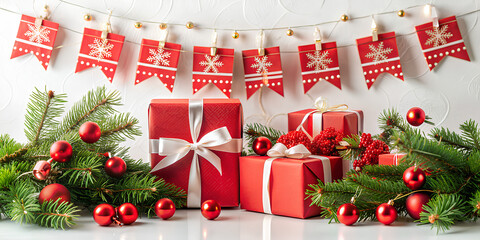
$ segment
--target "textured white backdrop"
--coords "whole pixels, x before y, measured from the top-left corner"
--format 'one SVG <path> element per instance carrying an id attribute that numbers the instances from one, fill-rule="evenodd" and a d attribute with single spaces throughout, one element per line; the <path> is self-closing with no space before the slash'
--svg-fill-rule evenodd
<path id="1" fill-rule="evenodd" d="M 77 101 L 88 89 L 103 85 L 121 92 L 124 105 L 120 110 L 132 112 L 140 121 L 144 135 L 134 141 L 130 141 L 126 144 L 132 147 L 132 156 L 148 160 L 147 108 L 150 100 L 155 97 L 170 98 L 192 98 L 191 77 L 192 53 L 181 54 L 174 93 L 169 92 L 159 80 L 152 78 L 134 87 L 134 79 L 139 48 L 139 44 L 125 43 L 113 84 L 97 69 L 91 69 L 75 74 L 74 71 L 82 35 L 61 27 L 83 32 L 83 27 L 99 28 L 107 16 L 53 0 L 46 1 L 42 0 L 0 0 L 0 6 L 14 11 L 37 16 L 42 14 L 42 6 L 47 2 L 53 13 L 50 19 L 61 24 L 55 45 L 64 47 L 54 50 L 48 71 L 44 71 L 34 56 L 28 55 L 9 60 L 21 15 L 0 11 L 0 125 L 0 133 L 7 133 L 24 142 L 23 123 L 28 96 L 34 87 L 44 88 L 67 93 L 70 101 Z M 429 72 L 415 34 L 399 37 L 397 41 L 406 82 L 384 74 L 369 91 L 364 81 L 354 39 L 370 35 L 370 18 L 319 26 L 326 41 L 337 41 L 338 45 L 353 45 L 339 50 L 342 85 L 342 91 L 327 82 L 320 82 L 309 92 L 312 97 L 324 96 L 333 104 L 347 103 L 352 109 L 362 109 L 365 113 L 365 131 L 378 133 L 377 117 L 384 108 L 395 107 L 403 114 L 412 106 L 422 106 L 438 125 L 458 130 L 458 124 L 470 118 L 480 120 L 478 105 L 480 101 L 480 71 L 478 58 L 480 54 L 480 35 L 478 20 L 479 12 L 462 17 L 458 20 L 472 63 L 447 56 L 433 72 Z M 223 28 L 265 28 L 318 23 L 338 19 L 341 14 L 347 13 L 352 17 L 369 15 L 381 12 L 402 9 L 432 1 L 408 0 L 398 1 L 374 0 L 351 1 L 345 0 L 310 0 L 306 1 L 284 0 L 243 0 L 213 1 L 204 0 L 192 1 L 104 0 L 69 0 L 82 5 L 105 12 L 110 9 L 117 15 L 148 20 L 181 23 L 192 21 L 199 26 Z M 265 88 L 263 101 L 269 115 L 284 113 L 313 106 L 312 99 L 303 94 L 298 53 L 282 53 L 284 76 L 285 98 Z M 231 31 L 219 31 L 219 47 L 236 48 L 232 97 L 241 99 L 247 121 L 264 122 L 258 104 L 258 93 L 247 101 L 244 86 L 241 50 L 255 48 L 255 37 L 258 32 L 242 32 L 239 39 L 231 39 Z M 375 16 L 381 32 L 395 31 L 399 34 L 413 33 L 414 26 L 430 21 L 423 14 L 423 8 L 407 10 L 407 17 L 401 19 L 394 14 Z M 266 31 L 266 47 L 279 45 L 282 51 L 297 51 L 297 46 L 312 43 L 313 27 L 296 29 L 293 37 L 287 37 L 284 30 Z M 191 51 L 194 45 L 209 47 L 212 31 L 175 26 L 170 28 L 169 41 L 182 44 L 182 49 Z M 125 35 L 127 40 L 139 43 L 142 38 L 158 39 L 160 33 L 156 25 L 146 23 L 142 29 L 133 28 L 133 22 L 114 17 L 111 21 L 115 33 Z M 480 0 L 433 1 L 441 18 L 464 13 L 480 7 Z M 209 86 L 194 97 L 225 97 L 213 86 Z M 286 131 L 286 116 L 281 115 L 273 120 L 272 126 Z M 95 19 L 90 22 L 83 21 L 83 15 L 90 12 Z"/>

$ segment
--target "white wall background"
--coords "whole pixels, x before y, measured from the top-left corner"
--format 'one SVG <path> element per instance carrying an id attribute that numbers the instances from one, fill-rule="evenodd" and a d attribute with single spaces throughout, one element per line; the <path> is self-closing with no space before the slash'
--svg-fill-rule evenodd
<path id="1" fill-rule="evenodd" d="M 21 15 L 0 10 L 0 133 L 7 133 L 24 142 L 23 126 L 25 110 L 29 95 L 34 87 L 44 88 L 67 93 L 71 102 L 78 100 L 85 92 L 96 86 L 106 85 L 110 89 L 120 90 L 125 105 L 119 110 L 132 112 L 140 121 L 144 135 L 135 141 L 128 142 L 134 157 L 148 159 L 148 147 L 147 110 L 149 102 L 153 97 L 172 98 L 192 98 L 191 76 L 192 53 L 181 54 L 174 93 L 169 92 L 158 79 L 152 78 L 136 86 L 134 82 L 139 45 L 127 42 L 124 47 L 112 85 L 99 69 L 91 69 L 75 74 L 74 70 L 82 36 L 65 28 L 82 32 L 84 27 L 100 28 L 107 16 L 54 0 L 0 0 L 0 7 L 29 15 L 38 16 L 42 14 L 42 7 L 46 2 L 52 10 L 51 20 L 60 23 L 60 28 L 55 45 L 63 47 L 54 50 L 48 71 L 44 70 L 34 56 L 28 55 L 9 60 Z M 480 28 L 478 24 L 479 12 L 457 18 L 459 23 L 472 63 L 447 56 L 433 72 L 429 72 L 415 33 L 400 37 L 397 41 L 406 82 L 383 74 L 369 91 L 366 87 L 354 39 L 370 35 L 370 18 L 319 26 L 326 41 L 337 41 L 337 45 L 351 45 L 339 50 L 342 85 L 342 91 L 327 82 L 318 83 L 309 92 L 312 97 L 324 96 L 333 104 L 347 103 L 352 109 L 362 109 L 365 113 L 365 131 L 375 133 L 379 132 L 376 119 L 384 108 L 395 107 L 403 114 L 411 107 L 420 105 L 439 125 L 458 130 L 458 124 L 470 118 L 480 121 L 480 66 L 478 60 L 480 56 Z M 348 0 L 231 0 L 225 1 L 203 0 L 193 1 L 103 0 L 68 0 L 81 5 L 105 12 L 110 9 L 117 15 L 148 20 L 181 23 L 192 21 L 199 26 L 223 28 L 266 28 L 319 23 L 338 19 L 341 14 L 346 13 L 351 17 L 363 16 L 392 10 L 405 9 L 410 6 L 432 2 L 428 0 L 364 0 L 360 1 Z M 284 113 L 313 106 L 312 99 L 303 94 L 298 53 L 281 53 L 284 76 L 285 98 L 265 88 L 264 103 L 269 115 Z M 258 103 L 258 92 L 247 102 L 244 84 L 241 50 L 255 48 L 255 37 L 258 32 L 242 32 L 239 39 L 233 39 L 230 31 L 219 31 L 219 47 L 236 48 L 232 97 L 241 99 L 248 122 L 264 122 Z M 413 33 L 414 26 L 430 21 L 424 16 L 422 6 L 407 10 L 407 17 L 401 18 L 393 14 L 375 16 L 381 32 L 395 31 L 399 34 Z M 287 37 L 284 30 L 266 31 L 266 46 L 280 46 L 282 51 L 297 51 L 297 46 L 312 43 L 313 27 L 296 29 L 293 37 Z M 191 51 L 194 45 L 209 47 L 212 31 L 199 29 L 188 30 L 184 27 L 170 27 L 169 41 L 182 44 L 182 49 Z M 112 17 L 113 31 L 126 36 L 126 40 L 140 43 L 142 38 L 159 39 L 158 25 L 146 24 L 141 30 L 133 27 L 134 22 Z M 433 1 L 441 18 L 465 13 L 480 7 L 480 0 L 439 0 Z M 213 86 L 209 86 L 194 97 L 225 97 Z M 273 119 L 272 126 L 286 131 L 286 115 Z M 90 12 L 95 19 L 90 22 L 83 21 L 83 15 Z"/>

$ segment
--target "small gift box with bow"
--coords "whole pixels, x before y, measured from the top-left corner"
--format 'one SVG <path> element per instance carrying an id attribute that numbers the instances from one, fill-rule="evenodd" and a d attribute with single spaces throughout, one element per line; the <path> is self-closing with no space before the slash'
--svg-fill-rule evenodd
<path id="1" fill-rule="evenodd" d="M 398 164 L 402 161 L 400 160 L 406 155 L 404 154 L 380 154 L 379 157 L 379 165 L 400 165 Z"/>
<path id="2" fill-rule="evenodd" d="M 198 208 L 204 200 L 214 199 L 223 207 L 233 207 L 239 205 L 239 167 L 238 163 L 242 148 L 242 124 L 243 120 L 241 102 L 237 99 L 211 99 L 199 100 L 177 99 L 155 99 L 150 102 L 149 113 L 149 134 L 152 174 L 187 191 L 187 208 Z"/>
<path id="3" fill-rule="evenodd" d="M 321 212 L 321 208 L 314 205 L 310 207 L 311 199 L 305 200 L 305 192 L 309 184 L 316 184 L 318 179 L 324 182 L 331 182 L 337 179 L 341 179 L 349 169 L 349 162 L 340 157 L 311 155 L 307 148 L 301 144 L 288 149 L 285 145 L 278 143 L 268 151 L 267 156 L 246 156 L 240 158 L 240 196 L 241 208 L 246 210 L 299 218 L 307 218 L 319 215 Z"/>
<path id="4" fill-rule="evenodd" d="M 328 106 L 327 101 L 321 97 L 315 101 L 315 109 L 309 109 L 288 113 L 288 131 L 292 131 L 299 130 L 303 131 L 312 139 L 322 131 L 327 128 L 332 127 L 337 131 L 342 132 L 344 136 L 348 136 L 352 134 L 356 134 L 359 132 L 363 132 L 363 112 L 360 110 L 350 110 L 347 105 L 344 104 L 332 106 Z"/>

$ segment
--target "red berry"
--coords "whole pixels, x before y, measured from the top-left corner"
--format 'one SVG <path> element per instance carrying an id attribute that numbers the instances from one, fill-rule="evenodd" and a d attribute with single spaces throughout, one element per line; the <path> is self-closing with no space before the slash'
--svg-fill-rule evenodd
<path id="1" fill-rule="evenodd" d="M 325 129 L 318 134 L 314 139 L 312 142 L 313 154 L 318 155 L 325 155 L 329 156 L 334 155 L 338 155 L 338 153 L 335 148 L 343 138 L 343 134 L 342 133 L 337 131 L 332 127 Z"/>
<path id="2" fill-rule="evenodd" d="M 280 137 L 277 141 L 278 143 L 282 143 L 283 144 L 288 148 L 290 148 L 300 144 L 302 144 L 309 149 L 312 153 L 312 148 L 310 139 L 307 136 L 304 132 L 300 131 L 291 131 L 284 135 L 280 136 Z"/>

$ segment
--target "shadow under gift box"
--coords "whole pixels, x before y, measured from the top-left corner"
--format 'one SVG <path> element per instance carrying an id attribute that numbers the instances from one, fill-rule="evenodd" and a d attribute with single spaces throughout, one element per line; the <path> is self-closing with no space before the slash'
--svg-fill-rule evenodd
<path id="1" fill-rule="evenodd" d="M 215 130 L 222 127 L 226 127 L 231 137 L 239 146 L 238 152 L 216 150 L 220 148 L 209 148 L 212 152 L 220 158 L 222 174 L 208 161 L 199 155 L 198 156 L 201 184 L 201 202 L 211 199 L 215 200 L 223 207 L 234 207 L 239 205 L 239 167 L 238 163 L 241 153 L 243 124 L 243 116 L 241 102 L 237 99 L 203 99 L 203 114 L 200 132 L 197 141 L 201 141 L 202 137 Z M 170 138 L 181 139 L 186 141 L 192 143 L 189 102 L 193 100 L 183 99 L 155 99 L 151 101 L 149 109 L 149 130 L 151 161 L 151 165 L 152 169 L 166 157 L 152 151 L 160 138 Z M 188 193 L 189 179 L 194 153 L 192 149 L 187 155 L 178 161 L 164 168 L 154 172 L 152 174 L 183 189 Z M 200 207 L 200 202 L 196 204 Z"/>
<path id="2" fill-rule="evenodd" d="M 295 131 L 299 126 L 306 115 L 311 113 L 303 124 L 303 126 L 310 136 L 314 137 L 319 134 L 319 132 L 326 128 L 333 127 L 337 131 L 342 132 L 344 136 L 348 136 L 352 134 L 357 134 L 359 131 L 363 131 L 363 117 L 364 119 L 363 111 L 359 110 L 343 111 L 333 111 L 321 113 L 318 112 L 312 113 L 316 109 L 306 109 L 299 111 L 288 113 L 288 131 Z M 321 118 L 320 120 L 317 118 Z"/>
<path id="3" fill-rule="evenodd" d="M 310 206 L 311 202 L 310 198 L 305 200 L 306 195 L 305 193 L 310 184 L 317 184 L 319 179 L 325 182 L 325 170 L 331 174 L 331 180 L 341 179 L 349 168 L 349 161 L 335 156 L 328 156 L 328 164 L 324 164 L 322 160 L 310 157 L 303 159 L 280 158 L 276 159 L 272 162 L 269 188 L 270 205 L 272 214 L 300 218 L 307 218 L 320 215 L 322 209 L 315 205 Z M 241 208 L 251 211 L 264 212 L 263 201 L 263 175 L 265 163 L 271 157 L 263 156 L 246 156 L 240 158 L 240 196 Z"/>

